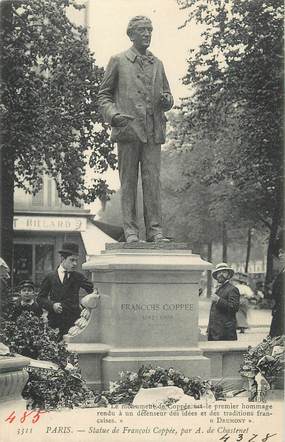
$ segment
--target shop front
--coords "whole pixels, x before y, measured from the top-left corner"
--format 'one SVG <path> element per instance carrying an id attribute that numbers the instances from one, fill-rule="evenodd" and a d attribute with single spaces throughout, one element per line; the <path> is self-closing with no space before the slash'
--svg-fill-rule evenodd
<path id="1" fill-rule="evenodd" d="M 22 279 L 32 279 L 38 288 L 45 275 L 57 267 L 60 261 L 59 252 L 64 241 L 71 241 L 77 243 L 79 247 L 79 266 L 86 261 L 86 252 L 81 233 L 87 230 L 87 217 L 69 216 L 25 215 L 16 215 L 14 218 L 14 246 L 13 250 L 12 283 L 15 288 Z"/>

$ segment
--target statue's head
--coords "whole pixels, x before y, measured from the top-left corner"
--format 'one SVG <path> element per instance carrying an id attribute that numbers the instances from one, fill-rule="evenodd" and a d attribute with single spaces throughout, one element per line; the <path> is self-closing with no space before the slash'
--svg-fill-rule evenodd
<path id="1" fill-rule="evenodd" d="M 143 16 L 135 16 L 129 21 L 127 29 L 127 34 L 134 45 L 138 50 L 142 49 L 146 49 L 149 47 L 151 40 L 151 36 L 153 28 L 151 20 L 147 17 Z"/>

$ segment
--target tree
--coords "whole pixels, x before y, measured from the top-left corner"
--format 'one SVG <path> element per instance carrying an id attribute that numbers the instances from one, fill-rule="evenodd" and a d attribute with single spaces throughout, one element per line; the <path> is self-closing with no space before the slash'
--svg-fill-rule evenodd
<path id="1" fill-rule="evenodd" d="M 237 191 L 231 180 L 226 177 L 217 179 L 213 179 L 214 174 L 219 174 L 219 166 L 224 160 L 224 156 L 234 140 L 221 139 L 216 147 L 213 140 L 207 135 L 196 133 L 188 135 L 184 129 L 189 122 L 187 112 L 183 109 L 169 116 L 171 128 L 169 135 L 170 140 L 163 155 L 162 176 L 162 187 L 164 194 L 163 201 L 169 201 L 166 207 L 164 202 L 165 211 L 172 214 L 175 218 L 175 222 L 171 223 L 176 226 L 182 223 L 181 233 L 193 242 L 195 241 L 201 244 L 219 240 L 226 236 L 225 227 L 226 222 L 233 227 L 241 222 L 241 215 L 239 206 L 235 202 Z M 176 200 L 176 204 L 171 202 L 172 196 Z"/>
<path id="2" fill-rule="evenodd" d="M 263 223 L 270 231 L 268 253 L 267 279 L 272 277 L 272 246 L 282 224 L 283 202 L 282 195 L 284 170 L 283 165 L 282 132 L 282 59 L 283 37 L 283 3 L 279 0 L 264 0 L 232 2 L 228 0 L 177 0 L 178 4 L 188 12 L 187 25 L 193 20 L 205 26 L 202 45 L 196 50 L 192 50 L 188 62 L 188 70 L 183 82 L 192 86 L 192 95 L 182 103 L 181 109 L 184 118 L 178 130 L 177 140 L 193 149 L 202 142 L 210 144 L 212 153 L 208 163 L 204 161 L 195 176 L 209 185 L 224 185 L 226 198 L 231 207 L 238 208 L 242 218 L 250 223 L 250 227 Z"/>
<path id="3" fill-rule="evenodd" d="M 2 226 L 1 253 L 11 265 L 13 198 L 13 187 L 17 186 L 35 194 L 41 187 L 43 172 L 55 179 L 59 195 L 66 204 L 80 205 L 82 201 L 89 202 L 94 201 L 96 197 L 108 198 L 110 192 L 105 181 L 98 176 L 110 166 L 114 168 L 116 163 L 113 147 L 109 140 L 108 128 L 101 118 L 97 104 L 97 93 L 104 70 L 96 66 L 94 56 L 90 52 L 87 45 L 87 31 L 83 27 L 74 25 L 66 16 L 67 7 L 82 8 L 75 0 L 11 0 L 1 2 L 1 31 L 2 53 L 1 80 L 1 135 L 2 169 L 6 174 L 2 184 L 6 185 L 5 194 L 2 198 Z M 85 175 L 87 166 L 94 170 L 94 178 L 91 183 L 86 184 Z"/>
<path id="4" fill-rule="evenodd" d="M 217 230 L 214 225 L 215 221 L 214 217 L 209 213 L 210 207 L 209 201 L 210 197 L 210 189 L 198 182 L 192 182 L 190 186 L 185 171 L 189 172 L 193 168 L 195 168 L 195 161 L 187 151 L 175 152 L 177 151 L 167 150 L 162 154 L 162 170 L 161 174 L 162 194 L 163 223 L 169 236 L 180 242 L 188 242 L 190 245 L 199 251 L 202 245 L 216 238 Z"/>

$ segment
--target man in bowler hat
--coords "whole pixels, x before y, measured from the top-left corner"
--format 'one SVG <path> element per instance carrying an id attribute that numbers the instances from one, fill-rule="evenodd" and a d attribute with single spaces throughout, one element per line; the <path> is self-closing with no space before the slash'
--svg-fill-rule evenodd
<path id="1" fill-rule="evenodd" d="M 51 327 L 55 329 L 59 328 L 59 340 L 64 336 L 73 325 L 80 315 L 79 292 L 80 288 L 84 289 L 87 293 L 93 293 L 93 285 L 83 274 L 76 271 L 78 260 L 79 249 L 77 244 L 70 242 L 65 242 L 59 252 L 61 259 L 61 263 L 55 271 L 48 274 L 43 280 L 38 297 L 38 301 L 40 306 L 48 311 L 48 322 Z"/>
<path id="2" fill-rule="evenodd" d="M 217 280 L 218 285 L 215 291 L 211 296 L 212 305 L 211 305 L 208 328 L 208 341 L 233 340 L 237 340 L 237 334 L 236 330 L 237 326 L 236 318 L 236 314 L 239 309 L 240 303 L 240 295 L 239 291 L 230 281 L 234 274 L 234 270 L 226 263 L 219 263 L 212 273 L 213 278 Z"/>
<path id="3" fill-rule="evenodd" d="M 146 231 L 146 239 L 151 242 L 168 241 L 162 234 L 161 206 L 160 195 L 160 166 L 161 144 L 165 143 L 166 121 L 165 112 L 171 109 L 173 105 L 173 100 L 162 62 L 147 50 L 151 42 L 152 28 L 151 20 L 144 16 L 136 16 L 130 20 L 127 29 L 127 33 L 132 43 L 131 48 L 110 58 L 98 96 L 98 103 L 105 121 L 112 126 L 111 140 L 117 142 L 118 150 L 118 164 L 121 187 L 121 201 L 125 238 L 128 243 L 137 242 L 139 238 L 137 218 L 137 191 L 139 163 L 141 168 L 143 195 L 144 217 Z"/>

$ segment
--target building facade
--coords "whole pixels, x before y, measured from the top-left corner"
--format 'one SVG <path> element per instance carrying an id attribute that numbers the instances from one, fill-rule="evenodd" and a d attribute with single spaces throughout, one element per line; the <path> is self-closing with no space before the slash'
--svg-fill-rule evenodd
<path id="1" fill-rule="evenodd" d="M 94 216 L 90 214 L 90 210 L 83 207 L 68 206 L 60 201 L 54 179 L 44 176 L 42 190 L 35 195 L 25 193 L 22 189 L 16 189 L 14 199 L 14 234 L 13 257 L 11 277 L 13 288 L 17 286 L 22 279 L 32 279 L 38 288 L 44 276 L 58 266 L 60 262 L 59 252 L 64 241 L 71 241 L 77 243 L 79 247 L 79 267 L 93 255 L 100 253 L 104 248 L 106 242 L 115 242 L 117 232 L 108 234 L 94 223 Z"/>

